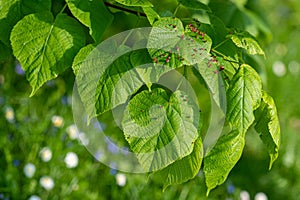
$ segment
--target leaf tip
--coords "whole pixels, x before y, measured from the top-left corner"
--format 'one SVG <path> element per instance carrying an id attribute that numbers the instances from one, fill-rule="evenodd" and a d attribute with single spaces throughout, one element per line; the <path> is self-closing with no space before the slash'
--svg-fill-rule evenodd
<path id="1" fill-rule="evenodd" d="M 32 90 L 29 96 L 30 98 L 34 96 L 37 90 L 38 89 L 32 88 Z"/>
<path id="2" fill-rule="evenodd" d="M 206 193 L 206 197 L 208 197 L 211 190 L 212 189 L 208 188 Z"/>
<path id="3" fill-rule="evenodd" d="M 278 153 L 274 154 L 270 154 L 270 161 L 269 165 L 269 169 L 270 171 L 272 167 L 274 162 L 275 162 L 278 156 Z"/>

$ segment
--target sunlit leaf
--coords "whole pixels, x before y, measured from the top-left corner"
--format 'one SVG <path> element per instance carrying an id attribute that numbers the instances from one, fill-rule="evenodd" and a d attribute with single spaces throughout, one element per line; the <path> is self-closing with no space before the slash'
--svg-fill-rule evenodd
<path id="1" fill-rule="evenodd" d="M 226 99 L 225 82 L 222 76 L 223 71 L 228 68 L 228 70 L 232 70 L 232 66 L 228 65 L 227 63 L 225 64 L 224 60 L 222 58 L 218 57 L 211 57 L 211 58 L 204 61 L 196 65 L 195 66 L 197 72 L 199 73 L 206 83 L 209 90 L 216 104 L 225 111 L 226 105 Z"/>
<path id="2" fill-rule="evenodd" d="M 169 185 L 176 184 L 180 184 L 185 182 L 195 177 L 198 173 L 200 169 L 203 157 L 203 147 L 202 142 L 200 138 L 198 138 L 195 142 L 193 152 L 189 155 L 181 159 L 176 161 L 160 171 L 154 173 L 155 176 L 159 176 L 163 181 L 164 179 L 164 189 L 166 189 Z"/>
<path id="3" fill-rule="evenodd" d="M 28 15 L 16 24 L 11 33 L 11 42 L 14 54 L 21 64 L 26 73 L 26 77 L 32 87 L 32 91 L 31 96 L 47 81 L 56 77 L 67 68 L 71 66 L 74 57 L 78 51 L 85 43 L 85 37 L 79 24 L 75 20 L 64 14 L 60 14 L 54 19 L 50 12 L 41 13 Z"/>
<path id="4" fill-rule="evenodd" d="M 5 44 L 10 47 L 10 42 L 9 37 L 14 25 L 24 16 L 32 13 L 50 11 L 51 5 L 51 1 L 49 0 L 1 0 L 0 3 L 0 25 L 1 29 L 0 34 L 0 40 Z"/>
<path id="5" fill-rule="evenodd" d="M 129 6 L 138 6 L 147 7 L 151 7 L 153 6 L 151 2 L 147 0 L 114 0 L 117 2 L 124 5 Z"/>
<path id="6" fill-rule="evenodd" d="M 155 10 L 153 8 L 149 7 L 143 7 L 143 11 L 144 11 L 150 24 L 153 25 L 153 24 L 155 20 L 160 18 L 160 17 L 156 11 L 155 13 Z"/>
<path id="7" fill-rule="evenodd" d="M 261 97 L 261 91 L 262 85 L 261 80 L 259 76 L 255 70 L 248 65 L 244 64 L 240 66 L 237 72 L 234 76 L 230 83 L 229 88 L 227 92 L 227 113 L 226 113 L 228 121 L 237 128 L 240 133 L 245 133 L 254 120 L 254 116 L 253 111 L 260 105 Z"/>
<path id="8" fill-rule="evenodd" d="M 149 49 L 149 52 L 154 62 L 163 65 L 165 65 L 171 68 L 177 68 L 183 65 L 192 65 L 200 62 L 209 57 L 209 53 L 211 46 L 212 42 L 209 36 L 191 24 L 184 29 L 182 22 L 176 18 L 167 17 L 165 18 L 161 18 L 153 24 L 153 28 L 150 34 L 147 48 Z"/>
<path id="9" fill-rule="evenodd" d="M 269 153 L 270 157 L 270 162 L 269 169 L 271 169 L 273 162 L 277 159 L 280 143 L 280 126 L 278 118 L 277 113 L 276 107 L 272 97 L 270 96 L 265 92 L 263 92 L 262 95 L 262 101 L 260 107 L 254 112 L 255 116 L 255 119 L 256 123 L 255 128 L 260 135 L 261 139 L 265 145 Z"/>
<path id="10" fill-rule="evenodd" d="M 79 21 L 90 29 L 90 34 L 96 42 L 99 42 L 102 36 L 102 35 L 106 29 L 111 23 L 113 19 L 113 15 L 107 10 L 103 2 L 102 1 L 94 0 L 90 1 L 86 0 L 68 0 L 66 1 L 67 3 L 69 8 L 72 13 Z"/>
<path id="11" fill-rule="evenodd" d="M 253 55 L 257 54 L 261 55 L 265 55 L 264 51 L 262 49 L 258 43 L 253 36 L 246 32 L 241 32 L 243 33 L 233 33 L 227 36 L 235 43 L 235 45 L 246 50 L 247 53 Z"/>
<path id="12" fill-rule="evenodd" d="M 86 46 L 80 49 L 80 50 L 75 57 L 73 62 L 72 67 L 74 74 L 77 75 L 79 71 L 81 65 L 84 60 L 89 54 L 94 48 L 95 50 L 95 45 L 91 44 L 90 44 Z"/>
<path id="13" fill-rule="evenodd" d="M 217 186 L 221 184 L 226 180 L 228 175 L 237 162 L 240 158 L 242 154 L 245 142 L 244 138 L 245 134 L 243 134 L 236 130 L 231 131 L 231 132 L 221 136 L 218 140 L 214 147 L 205 155 L 204 160 L 204 172 L 206 183 L 208 189 L 207 196 L 211 190 Z"/>
<path id="14" fill-rule="evenodd" d="M 126 109 L 122 123 L 124 134 L 132 150 L 136 155 L 140 163 L 146 172 L 159 170 L 186 156 L 190 155 L 194 147 L 194 143 L 198 136 L 197 128 L 199 121 L 199 112 L 197 107 L 189 97 L 178 90 L 170 96 L 163 89 L 157 88 L 150 91 L 142 91 L 129 101 L 129 103 Z"/>

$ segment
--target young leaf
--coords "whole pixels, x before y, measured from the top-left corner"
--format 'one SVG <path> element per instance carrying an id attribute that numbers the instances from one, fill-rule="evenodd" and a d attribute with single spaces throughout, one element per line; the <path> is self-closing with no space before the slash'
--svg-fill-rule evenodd
<path id="1" fill-rule="evenodd" d="M 259 76 L 254 69 L 249 66 L 250 65 L 242 64 L 230 82 L 229 88 L 227 92 L 227 120 L 233 125 L 237 128 L 240 133 L 245 133 L 254 120 L 254 116 L 253 111 L 260 105 L 261 97 L 261 91 L 262 85 L 261 80 Z"/>
<path id="2" fill-rule="evenodd" d="M 190 8 L 188 9 L 199 10 L 204 10 L 210 12 L 211 12 L 210 8 L 205 4 L 203 3 L 199 0 L 177 0 L 178 2 L 179 3 L 185 7 Z"/>
<path id="3" fill-rule="evenodd" d="M 210 150 L 204 158 L 204 173 L 208 190 L 207 191 L 207 196 L 211 190 L 217 186 L 223 184 L 231 170 L 235 165 L 240 158 L 242 154 L 244 146 L 245 141 L 244 137 L 245 135 L 236 130 L 231 131 L 231 132 L 221 136 L 218 140 L 214 147 Z"/>
<path id="4" fill-rule="evenodd" d="M 90 29 L 90 34 L 96 42 L 99 42 L 102 36 L 102 35 L 106 29 L 111 23 L 113 19 L 113 15 L 107 10 L 103 2 L 102 1 L 94 0 L 90 1 L 84 0 L 68 0 L 66 1 L 67 3 L 69 8 L 72 13 L 79 21 Z"/>
<path id="5" fill-rule="evenodd" d="M 243 32 L 241 33 L 234 33 L 227 36 L 228 37 L 234 42 L 236 46 L 241 48 L 245 49 L 247 53 L 253 55 L 257 54 L 261 55 L 265 55 L 264 51 L 262 49 L 258 43 L 253 36 L 252 36 L 247 32 Z"/>
<path id="6" fill-rule="evenodd" d="M 32 91 L 31 96 L 47 81 L 56 77 L 67 68 L 71 66 L 74 57 L 80 48 L 84 45 L 85 41 L 84 34 L 79 24 L 75 20 L 64 14 L 59 14 L 54 20 L 51 12 L 42 12 L 44 13 L 31 14 L 26 16 L 20 21 L 16 25 L 13 29 L 11 35 L 11 42 L 14 54 L 21 64 L 26 73 L 26 77 L 32 87 Z"/>
<path id="7" fill-rule="evenodd" d="M 126 6 L 136 6 L 147 7 L 151 7 L 153 6 L 151 2 L 147 0 L 114 0 L 117 2 Z"/>
<path id="8" fill-rule="evenodd" d="M 146 172 L 159 170 L 186 156 L 190 155 L 193 150 L 195 141 L 198 137 L 197 129 L 199 122 L 199 112 L 194 102 L 187 96 L 180 91 L 175 91 L 170 98 L 164 89 L 156 88 L 151 91 L 142 91 L 129 101 L 129 103 L 125 111 L 122 123 L 124 134 L 133 152 L 136 153 L 138 159 L 143 168 Z"/>
<path id="9" fill-rule="evenodd" d="M 276 107 L 272 97 L 267 94 L 267 93 L 263 91 L 262 94 L 262 101 L 260 107 L 254 112 L 255 116 L 255 119 L 256 123 L 255 128 L 260 135 L 261 139 L 267 148 L 268 151 L 270 156 L 270 162 L 269 169 L 271 169 L 273 162 L 277 159 L 280 143 L 280 126 L 278 118 L 277 113 Z"/>
<path id="10" fill-rule="evenodd" d="M 161 177 L 162 180 L 164 180 L 164 189 L 166 189 L 169 185 L 176 184 L 180 184 L 185 182 L 195 177 L 198 173 L 200 169 L 203 157 L 203 146 L 202 142 L 200 138 L 198 138 L 195 142 L 193 152 L 189 155 L 181 159 L 176 161 L 165 168 L 159 171 L 154 173 L 153 175 Z"/>

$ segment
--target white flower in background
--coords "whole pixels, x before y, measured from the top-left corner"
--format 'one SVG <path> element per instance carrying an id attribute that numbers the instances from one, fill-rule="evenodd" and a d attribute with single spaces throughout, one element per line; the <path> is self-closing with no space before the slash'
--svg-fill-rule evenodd
<path id="1" fill-rule="evenodd" d="M 126 178 L 125 174 L 119 173 L 117 174 L 116 175 L 116 181 L 117 185 L 122 186 L 122 187 L 126 185 Z"/>
<path id="2" fill-rule="evenodd" d="M 41 198 L 40 197 L 36 195 L 31 195 L 33 196 L 30 196 L 28 200 L 41 200 Z"/>
<path id="3" fill-rule="evenodd" d="M 280 56 L 285 56 L 288 51 L 288 49 L 286 45 L 281 43 L 280 43 L 276 45 L 275 50 L 276 54 Z"/>
<path id="4" fill-rule="evenodd" d="M 54 115 L 51 119 L 53 126 L 58 127 L 58 128 L 63 126 L 64 121 L 62 117 L 60 116 Z"/>
<path id="5" fill-rule="evenodd" d="M 70 125 L 69 127 L 67 127 L 66 131 L 68 135 L 70 138 L 71 139 L 73 140 L 78 138 L 79 137 L 79 133 L 76 125 L 74 124 Z"/>
<path id="6" fill-rule="evenodd" d="M 25 165 L 23 171 L 26 177 L 30 178 L 33 177 L 34 173 L 35 173 L 36 169 L 35 165 L 31 163 L 29 163 Z"/>
<path id="7" fill-rule="evenodd" d="M 8 120 L 6 121 L 13 122 L 15 118 L 14 110 L 10 107 L 7 107 L 5 110 L 5 118 Z"/>
<path id="8" fill-rule="evenodd" d="M 257 200 L 268 200 L 268 198 L 265 193 L 261 192 L 260 192 L 256 194 L 254 199 Z"/>
<path id="9" fill-rule="evenodd" d="M 73 184 L 71 188 L 72 188 L 73 191 L 77 191 L 79 189 L 79 185 L 76 183 L 74 184 Z"/>
<path id="10" fill-rule="evenodd" d="M 250 196 L 248 192 L 244 190 L 240 192 L 240 200 L 250 200 Z"/>
<path id="11" fill-rule="evenodd" d="M 49 176 L 45 176 L 41 177 L 39 182 L 42 187 L 47 190 L 51 190 L 54 186 L 54 182 L 52 178 Z"/>
<path id="12" fill-rule="evenodd" d="M 274 62 L 274 63 L 272 67 L 273 71 L 273 72 L 276 76 L 281 77 L 285 75 L 286 73 L 286 68 L 283 62 L 281 61 L 278 61 Z"/>
<path id="13" fill-rule="evenodd" d="M 299 73 L 300 69 L 300 65 L 297 61 L 293 60 L 294 61 L 289 62 L 288 67 L 289 70 L 292 74 L 297 75 Z"/>
<path id="14" fill-rule="evenodd" d="M 52 152 L 50 148 L 46 147 L 44 147 L 44 149 L 43 147 L 39 153 L 40 157 L 41 157 L 42 161 L 47 162 L 51 160 L 52 156 Z"/>
<path id="15" fill-rule="evenodd" d="M 64 161 L 66 164 L 68 168 L 75 168 L 78 164 L 78 157 L 76 153 L 72 152 L 68 152 L 64 160 Z"/>
<path id="16" fill-rule="evenodd" d="M 79 142 L 80 140 L 81 144 L 85 146 L 89 144 L 89 140 L 86 135 L 85 133 L 81 132 L 80 132 L 78 136 L 79 138 Z"/>

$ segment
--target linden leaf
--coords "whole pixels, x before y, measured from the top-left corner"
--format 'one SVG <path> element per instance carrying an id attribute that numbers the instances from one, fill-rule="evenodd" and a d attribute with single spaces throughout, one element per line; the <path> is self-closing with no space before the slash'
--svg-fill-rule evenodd
<path id="1" fill-rule="evenodd" d="M 52 13 L 48 12 L 42 12 L 44 13 L 31 14 L 26 16 L 16 24 L 12 31 L 10 39 L 11 41 L 13 52 L 16 57 L 25 71 L 27 79 L 32 87 L 32 91 L 31 96 L 47 81 L 56 77 L 67 68 L 71 66 L 74 57 L 80 48 L 84 45 L 85 41 L 84 34 L 79 23 L 75 20 L 65 14 L 58 14 L 54 20 Z"/>

